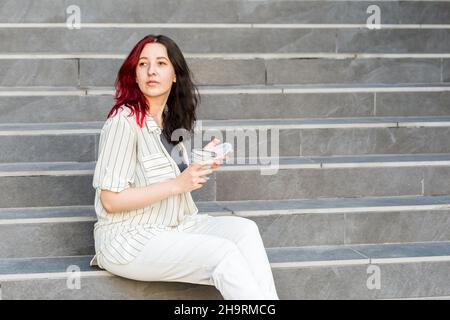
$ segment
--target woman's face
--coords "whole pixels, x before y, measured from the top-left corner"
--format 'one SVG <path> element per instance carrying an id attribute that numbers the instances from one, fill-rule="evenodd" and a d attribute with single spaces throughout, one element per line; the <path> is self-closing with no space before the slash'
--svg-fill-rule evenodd
<path id="1" fill-rule="evenodd" d="M 141 53 L 136 69 L 136 81 L 140 89 L 145 96 L 149 98 L 162 96 L 167 97 L 170 93 L 172 84 L 176 79 L 175 71 L 173 66 L 168 57 L 166 47 L 159 43 L 148 43 L 144 48 Z M 157 83 L 152 83 L 149 81 L 157 81 Z"/>

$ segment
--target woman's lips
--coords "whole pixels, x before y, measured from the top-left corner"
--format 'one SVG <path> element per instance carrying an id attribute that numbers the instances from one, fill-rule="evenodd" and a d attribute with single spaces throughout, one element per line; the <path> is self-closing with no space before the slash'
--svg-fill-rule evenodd
<path id="1" fill-rule="evenodd" d="M 160 83 L 156 81 L 155 81 L 149 81 L 148 80 L 147 85 L 156 85 Z"/>

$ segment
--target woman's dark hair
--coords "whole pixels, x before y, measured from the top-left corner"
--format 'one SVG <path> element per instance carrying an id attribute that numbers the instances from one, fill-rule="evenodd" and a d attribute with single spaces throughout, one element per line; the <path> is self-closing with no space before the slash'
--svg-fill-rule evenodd
<path id="1" fill-rule="evenodd" d="M 196 119 L 196 108 L 201 99 L 197 88 L 191 78 L 191 73 L 183 55 L 176 43 L 171 39 L 163 35 L 147 35 L 136 44 L 123 63 L 119 71 L 115 84 L 116 91 L 115 96 L 115 103 L 107 117 L 113 116 L 121 106 L 125 105 L 132 110 L 131 115 L 135 115 L 138 126 L 142 128 L 146 113 L 150 110 L 146 99 L 136 82 L 136 68 L 140 55 L 146 44 L 155 42 L 160 43 L 166 47 L 169 59 L 174 67 L 177 80 L 172 86 L 167 102 L 168 110 L 167 114 L 163 111 L 163 133 L 169 142 L 175 145 L 184 138 L 183 137 L 178 141 L 171 141 L 172 132 L 177 129 L 184 128 L 192 134 Z"/>

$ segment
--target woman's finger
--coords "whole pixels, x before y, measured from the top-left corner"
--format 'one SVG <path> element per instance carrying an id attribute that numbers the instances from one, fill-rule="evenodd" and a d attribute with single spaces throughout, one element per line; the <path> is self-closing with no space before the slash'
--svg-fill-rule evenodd
<path id="1" fill-rule="evenodd" d="M 213 164 L 214 160 L 205 160 L 195 163 L 199 165 L 199 167 L 209 166 Z"/>
<path id="2" fill-rule="evenodd" d="M 193 183 L 198 185 L 199 184 L 203 185 L 202 184 L 206 183 L 207 179 L 201 178 L 196 178 L 195 181 L 197 182 Z"/>
<path id="3" fill-rule="evenodd" d="M 214 147 L 220 143 L 220 140 L 216 138 L 215 138 L 208 143 L 208 144 L 203 147 L 204 150 L 208 150 L 211 151 Z"/>
<path id="4" fill-rule="evenodd" d="M 194 173 L 197 176 L 202 176 L 210 174 L 213 172 L 211 169 L 207 169 L 203 170 L 199 170 Z"/>

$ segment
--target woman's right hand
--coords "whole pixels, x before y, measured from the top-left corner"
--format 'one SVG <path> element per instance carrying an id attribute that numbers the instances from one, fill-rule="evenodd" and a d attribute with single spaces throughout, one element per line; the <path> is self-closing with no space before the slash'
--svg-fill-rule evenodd
<path id="1" fill-rule="evenodd" d="M 207 167 L 212 165 L 216 161 L 209 160 L 196 163 L 190 165 L 179 175 L 174 179 L 175 188 L 177 193 L 181 193 L 190 192 L 197 189 L 201 188 L 206 181 L 205 176 L 213 172 L 213 170 Z"/>

